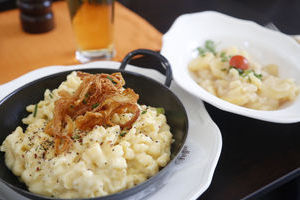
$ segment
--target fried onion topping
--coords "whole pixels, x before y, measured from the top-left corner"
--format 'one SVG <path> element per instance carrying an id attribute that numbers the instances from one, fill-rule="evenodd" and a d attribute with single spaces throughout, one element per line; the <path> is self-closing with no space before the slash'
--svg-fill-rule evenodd
<path id="1" fill-rule="evenodd" d="M 105 127 L 119 125 L 122 129 L 125 128 L 130 129 L 133 123 L 138 119 L 140 112 L 137 102 L 139 95 L 137 94 L 130 88 L 124 89 L 125 81 L 120 73 L 107 74 L 103 73 L 99 74 L 91 74 L 79 71 L 77 71 L 77 75 L 83 81 L 73 95 L 64 90 L 59 91 L 60 99 L 56 100 L 54 104 L 54 112 L 53 119 L 49 121 L 44 131 L 55 138 L 55 144 L 56 154 L 59 154 L 63 152 L 68 151 L 72 143 L 72 138 L 75 128 L 84 131 L 91 131 L 96 125 L 105 126 Z M 131 118 L 124 123 L 112 121 L 113 114 L 124 114 L 126 113 L 131 113 Z"/>

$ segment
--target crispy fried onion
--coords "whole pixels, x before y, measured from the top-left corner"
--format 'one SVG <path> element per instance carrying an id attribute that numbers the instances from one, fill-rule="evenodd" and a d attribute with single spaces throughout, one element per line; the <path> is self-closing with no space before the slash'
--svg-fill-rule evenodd
<path id="1" fill-rule="evenodd" d="M 58 91 L 61 98 L 55 101 L 54 106 L 54 112 L 53 119 L 49 121 L 44 131 L 55 138 L 55 144 L 56 154 L 59 154 L 68 150 L 72 142 L 72 138 L 75 128 L 84 131 L 90 131 L 97 125 L 110 126 L 119 125 L 122 129 L 127 128 L 131 128 L 133 123 L 136 121 L 140 114 L 140 111 L 137 102 L 139 95 L 129 88 L 123 89 L 125 82 L 121 74 L 122 73 L 106 74 L 90 74 L 78 71 L 77 75 L 83 81 L 73 95 L 64 90 Z M 119 114 L 132 113 L 131 118 L 127 121 L 123 123 L 114 122 L 112 119 L 115 113 Z"/>

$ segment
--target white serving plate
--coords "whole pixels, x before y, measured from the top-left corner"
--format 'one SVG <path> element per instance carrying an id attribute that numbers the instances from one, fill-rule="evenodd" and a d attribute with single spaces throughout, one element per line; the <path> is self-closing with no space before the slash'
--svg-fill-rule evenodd
<path id="1" fill-rule="evenodd" d="M 167 33 L 163 37 L 163 45 L 161 53 L 168 59 L 171 64 L 174 78 L 180 87 L 197 97 L 223 110 L 249 117 L 272 122 L 283 123 L 291 123 L 300 121 L 300 102 L 299 97 L 293 102 L 275 111 L 262 111 L 250 109 L 232 104 L 213 95 L 201 88 L 190 76 L 187 67 L 189 62 L 197 55 L 196 48 L 203 45 L 206 39 L 210 39 L 218 43 L 218 49 L 231 46 L 236 46 L 246 51 L 258 62 L 262 64 L 275 64 L 279 65 L 279 71 L 280 77 L 291 78 L 295 79 L 297 84 L 300 85 L 300 45 L 292 38 L 284 34 L 263 27 L 253 22 L 235 18 L 213 11 L 207 11 L 196 13 L 183 15 L 177 18 Z"/>
<path id="2" fill-rule="evenodd" d="M 176 84 L 172 83 L 171 89 L 180 99 L 184 105 L 188 115 L 189 121 L 189 130 L 184 152 L 178 159 L 170 177 L 162 188 L 147 199 L 152 200 L 163 200 L 167 199 L 178 200 L 193 200 L 197 198 L 207 189 L 211 182 L 214 171 L 220 155 L 222 144 L 222 138 L 219 129 L 211 119 L 204 107 L 203 103 L 177 86 Z M 63 71 L 74 70 L 81 68 L 112 68 L 117 69 L 121 63 L 110 61 L 99 61 L 99 62 L 70 66 L 54 66 L 42 68 L 28 73 L 10 82 L 0 86 L 0 100 L 13 91 L 27 83 L 48 75 Z M 163 83 L 164 77 L 156 71 L 148 69 L 143 69 L 132 66 L 127 66 L 126 70 L 137 72 L 149 76 Z M 7 200 L 14 199 L 25 200 L 26 198 L 22 197 L 0 182 L 0 198 L 7 199 Z"/>

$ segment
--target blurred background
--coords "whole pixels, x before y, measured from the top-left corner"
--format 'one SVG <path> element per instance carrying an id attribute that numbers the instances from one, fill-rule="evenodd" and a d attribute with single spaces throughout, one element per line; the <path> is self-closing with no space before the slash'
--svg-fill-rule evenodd
<path id="1" fill-rule="evenodd" d="M 300 17 L 300 0 L 153 0 L 149 1 L 145 0 L 117 0 L 122 4 L 134 11 L 146 19 L 160 31 L 164 33 L 166 32 L 176 17 L 183 13 L 204 11 L 205 10 L 215 10 L 239 18 L 252 20 L 262 25 L 265 25 L 270 22 L 274 23 L 282 32 L 289 34 L 300 34 L 300 25 L 299 21 Z M 16 0 L 0 0 L 0 11 L 8 10 L 16 7 Z M 161 15 L 155 15 L 155 13 L 165 13 L 164 19 L 159 16 Z"/>

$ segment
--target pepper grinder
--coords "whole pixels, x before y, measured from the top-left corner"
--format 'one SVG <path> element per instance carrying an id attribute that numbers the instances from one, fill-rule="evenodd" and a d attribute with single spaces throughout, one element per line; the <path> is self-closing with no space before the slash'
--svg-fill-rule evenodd
<path id="1" fill-rule="evenodd" d="M 20 14 L 21 24 L 24 31 L 30 33 L 42 33 L 47 32 L 53 29 L 54 27 L 54 22 L 52 10 L 51 8 L 52 2 L 51 0 L 18 0 L 17 4 L 20 10 Z"/>

